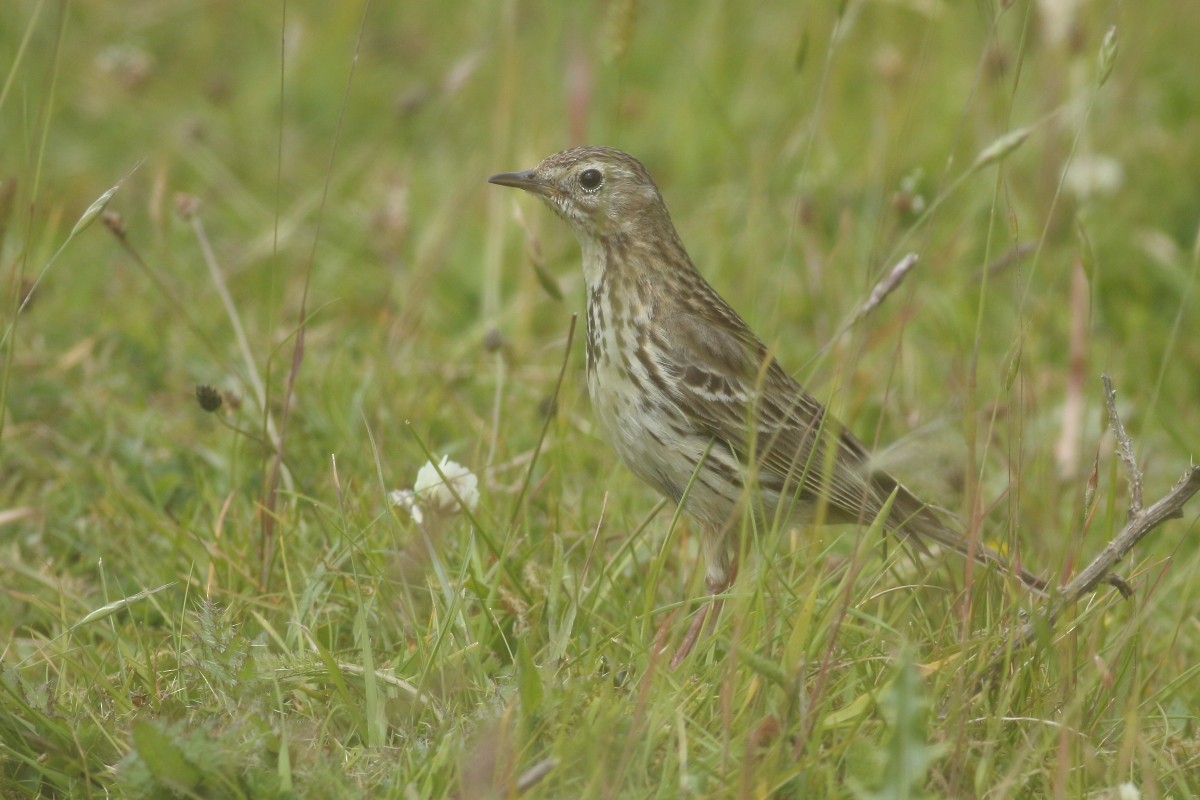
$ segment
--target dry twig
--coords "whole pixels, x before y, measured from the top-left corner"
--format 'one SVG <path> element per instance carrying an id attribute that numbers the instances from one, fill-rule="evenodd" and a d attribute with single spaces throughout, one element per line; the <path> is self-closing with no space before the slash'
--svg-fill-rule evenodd
<path id="1" fill-rule="evenodd" d="M 1135 545 L 1153 530 L 1169 520 L 1183 516 L 1183 507 L 1200 489 L 1200 466 L 1192 465 L 1168 493 L 1147 508 L 1143 507 L 1142 474 L 1136 463 L 1131 439 L 1118 416 L 1115 403 L 1115 391 L 1107 375 L 1102 378 L 1105 388 L 1105 398 L 1110 420 L 1117 438 L 1117 454 L 1125 466 L 1130 487 L 1130 504 L 1127 523 L 1097 557 L 1048 600 L 1040 614 L 1020 627 L 1006 644 L 993 653 L 988 674 L 1003 665 L 1013 652 L 1032 643 L 1039 629 L 1051 629 L 1063 612 L 1104 582 L 1112 584 L 1127 598 L 1133 590 L 1111 570 L 1125 557 Z"/>
<path id="2" fill-rule="evenodd" d="M 1132 440 L 1125 429 L 1116 408 L 1116 393 L 1111 380 L 1107 375 L 1101 375 L 1105 390 L 1105 399 L 1110 421 L 1117 440 L 1117 455 L 1125 466 L 1130 486 L 1130 506 L 1128 512 L 1129 518 L 1132 519 L 1143 510 L 1143 476 L 1136 463 Z"/>

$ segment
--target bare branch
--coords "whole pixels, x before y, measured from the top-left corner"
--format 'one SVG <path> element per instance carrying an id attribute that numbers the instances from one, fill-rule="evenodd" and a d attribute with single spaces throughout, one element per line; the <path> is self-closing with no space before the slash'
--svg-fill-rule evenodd
<path id="1" fill-rule="evenodd" d="M 1075 602 L 1102 582 L 1109 571 L 1143 538 L 1155 528 L 1167 521 L 1183 516 L 1183 505 L 1200 490 L 1200 466 L 1191 466 L 1167 495 L 1146 509 L 1135 513 L 1119 534 L 1106 546 L 1096 558 L 1062 589 L 1061 598 L 1069 603 Z"/>
<path id="2" fill-rule="evenodd" d="M 1010 641 L 993 653 L 990 671 L 1003 663 L 1007 654 L 1031 644 L 1038 629 L 1052 627 L 1062 613 L 1103 582 L 1114 583 L 1124 596 L 1130 590 L 1124 582 L 1111 576 L 1110 571 L 1144 537 L 1166 521 L 1181 517 L 1183 507 L 1200 489 L 1200 466 L 1192 465 L 1168 494 L 1145 510 L 1134 515 L 1119 533 L 1088 566 L 1081 571 L 1049 601 L 1039 619 L 1029 621 L 1020 627 Z"/>
<path id="3" fill-rule="evenodd" d="M 1130 505 L 1128 513 L 1131 519 L 1143 509 L 1143 476 L 1137 465 L 1133 451 L 1133 444 L 1118 414 L 1115 401 L 1116 393 L 1111 380 L 1108 375 L 1101 375 L 1105 390 L 1105 400 L 1109 415 L 1110 422 L 1117 440 L 1117 455 L 1126 467 L 1127 475 L 1130 485 Z"/>
<path id="4" fill-rule="evenodd" d="M 985 675 L 993 675 L 1010 657 L 1013 652 L 1032 643 L 1038 630 L 1051 629 L 1063 612 L 1105 582 L 1115 586 L 1126 599 L 1132 595 L 1132 590 L 1125 581 L 1111 571 L 1146 535 L 1167 521 L 1183 516 L 1183 507 L 1200 489 L 1200 466 L 1191 465 L 1169 493 L 1148 508 L 1144 508 L 1142 475 L 1134 457 L 1133 444 L 1120 419 L 1115 406 L 1115 390 L 1108 376 L 1102 376 L 1110 421 L 1117 439 L 1117 454 L 1127 469 L 1131 495 L 1128 519 L 1124 527 L 1095 558 L 1068 583 L 1052 595 L 1038 616 L 1018 628 L 1007 643 L 993 652 Z"/>

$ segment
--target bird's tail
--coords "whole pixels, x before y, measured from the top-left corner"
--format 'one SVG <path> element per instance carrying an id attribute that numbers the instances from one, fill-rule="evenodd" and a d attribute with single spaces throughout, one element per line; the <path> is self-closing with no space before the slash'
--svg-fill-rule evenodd
<path id="1" fill-rule="evenodd" d="M 935 509 L 924 503 L 902 485 L 896 484 L 895 497 L 889 518 L 889 527 L 914 541 L 918 546 L 932 542 L 947 548 L 982 565 L 1013 575 L 1039 596 L 1046 596 L 1048 584 L 1045 580 L 1009 560 L 982 542 L 970 542 L 945 522 Z"/>

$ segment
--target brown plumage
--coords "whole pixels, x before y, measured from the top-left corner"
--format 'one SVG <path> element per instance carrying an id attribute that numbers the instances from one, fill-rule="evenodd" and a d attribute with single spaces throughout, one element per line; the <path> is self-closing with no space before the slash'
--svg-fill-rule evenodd
<path id="1" fill-rule="evenodd" d="M 872 522 L 891 496 L 896 495 L 884 526 L 922 550 L 926 540 L 1009 570 L 1001 557 L 981 544 L 971 546 L 934 511 L 887 473 L 873 468 L 867 448 L 782 368 L 751 329 L 696 270 L 676 232 L 659 191 L 642 164 L 627 153 L 608 147 L 579 147 L 552 155 L 528 171 L 494 175 L 489 181 L 535 193 L 572 226 L 581 244 L 587 292 L 587 364 L 589 392 L 600 427 L 624 463 L 638 476 L 683 507 L 699 523 L 704 536 L 710 589 L 716 593 L 728 585 L 743 499 L 765 520 L 812 521 L 824 501 L 827 522 Z M 1018 569 L 1017 576 L 1036 590 L 1045 585 L 1038 577 Z"/>

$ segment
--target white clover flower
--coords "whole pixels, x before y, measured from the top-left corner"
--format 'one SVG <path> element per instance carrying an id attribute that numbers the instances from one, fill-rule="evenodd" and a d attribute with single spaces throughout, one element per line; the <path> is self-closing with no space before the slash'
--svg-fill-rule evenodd
<path id="1" fill-rule="evenodd" d="M 1124 180 L 1124 170 L 1121 162 L 1111 157 L 1098 154 L 1087 154 L 1078 156 L 1070 162 L 1066 169 L 1063 180 L 1065 188 L 1082 201 L 1091 197 L 1112 194 L 1121 188 Z"/>
<path id="2" fill-rule="evenodd" d="M 1072 31 L 1078 24 L 1079 9 L 1082 4 L 1082 0 L 1039 0 L 1037 5 L 1041 16 L 1042 32 L 1046 40 L 1056 46 L 1061 46 L 1066 42 Z"/>
<path id="3" fill-rule="evenodd" d="M 388 492 L 388 499 L 391 505 L 400 507 L 406 510 L 414 521 L 419 525 L 423 523 L 424 515 L 419 505 L 417 504 L 415 495 L 413 491 L 409 489 L 401 489 Z"/>
<path id="4" fill-rule="evenodd" d="M 459 499 L 467 510 L 473 512 L 479 500 L 478 479 L 469 469 L 443 456 L 436 467 L 432 462 L 427 462 L 419 471 L 412 490 L 396 490 L 389 493 L 389 501 L 394 505 L 404 508 L 418 525 L 424 521 L 426 514 L 437 516 L 451 516 L 460 510 Z"/>
<path id="5" fill-rule="evenodd" d="M 1117 798 L 1120 800 L 1140 800 L 1141 794 L 1136 785 L 1131 782 L 1121 783 L 1117 788 Z"/>
<path id="6" fill-rule="evenodd" d="M 413 490 L 419 500 L 428 510 L 443 513 L 456 513 L 459 509 L 458 496 L 469 511 L 474 511 L 478 503 L 479 495 L 477 487 L 478 479 L 469 469 L 443 456 L 437 467 L 428 461 L 419 471 Z M 448 484 L 443 482 L 442 475 Z"/>

